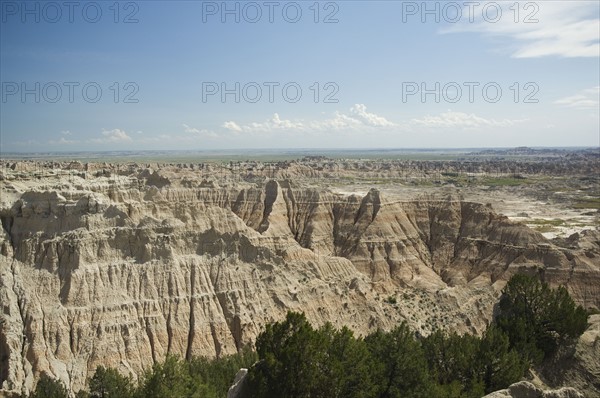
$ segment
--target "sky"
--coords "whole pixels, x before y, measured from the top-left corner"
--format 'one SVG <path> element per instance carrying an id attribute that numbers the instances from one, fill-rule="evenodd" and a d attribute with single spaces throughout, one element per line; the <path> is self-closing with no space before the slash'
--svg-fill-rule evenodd
<path id="1" fill-rule="evenodd" d="M 272 148 L 467 148 L 531 146 L 600 146 L 600 1 L 416 1 L 128 1 L 0 1 L 0 77 L 2 88 L 0 103 L 0 152 L 144 150 L 194 150 Z"/>

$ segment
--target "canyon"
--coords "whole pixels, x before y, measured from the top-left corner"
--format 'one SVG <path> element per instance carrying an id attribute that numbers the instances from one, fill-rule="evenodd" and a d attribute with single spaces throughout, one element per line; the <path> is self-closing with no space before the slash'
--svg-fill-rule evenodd
<path id="1" fill-rule="evenodd" d="M 357 189 L 354 180 L 343 185 L 327 186 L 322 167 L 309 160 L 271 169 L 254 165 L 234 174 L 213 165 L 15 162 L 3 162 L 1 178 L 0 293 L 0 384 L 4 392 L 28 392 L 42 372 L 61 379 L 73 392 L 81 389 L 98 365 L 110 366 L 135 377 L 168 355 L 217 357 L 230 354 L 253 342 L 266 323 L 283 319 L 288 311 L 302 311 L 315 326 L 330 321 L 335 327 L 347 326 L 360 336 L 378 328 L 389 329 L 404 319 L 421 336 L 439 328 L 479 334 L 493 318 L 494 306 L 506 281 L 517 271 L 535 275 L 553 286 L 565 285 L 576 302 L 591 311 L 600 309 L 600 234 L 597 228 L 585 228 L 563 240 L 551 240 L 522 222 L 498 213 L 493 204 L 471 200 L 453 186 L 413 191 L 414 185 L 392 181 L 382 187 L 372 183 L 376 179 L 402 177 L 384 168 L 350 162 L 335 169 L 335 179 L 368 175 L 366 189 Z"/>

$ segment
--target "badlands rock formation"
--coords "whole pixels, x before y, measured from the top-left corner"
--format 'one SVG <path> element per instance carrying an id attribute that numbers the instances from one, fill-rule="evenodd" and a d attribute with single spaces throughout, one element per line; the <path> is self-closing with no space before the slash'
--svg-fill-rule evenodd
<path id="1" fill-rule="evenodd" d="M 197 170 L 177 167 L 151 168 L 131 164 L 116 173 L 105 165 L 84 165 L 85 173 L 65 173 L 57 168 L 37 178 L 13 168 L 3 169 L 1 185 L 0 284 L 0 384 L 5 391 L 29 391 L 43 371 L 60 378 L 73 392 L 79 390 L 98 365 L 108 365 L 135 376 L 170 353 L 185 357 L 226 355 L 252 343 L 266 322 L 282 319 L 288 310 L 303 311 L 316 326 L 328 321 L 337 326 L 346 325 L 361 334 L 377 328 L 389 328 L 403 319 L 423 335 L 438 327 L 479 333 L 491 318 L 496 299 L 506 280 L 518 270 L 538 275 L 553 285 L 565 284 L 576 300 L 586 307 L 600 308 L 600 253 L 597 236 L 583 246 L 557 247 L 538 233 L 495 213 L 486 205 L 461 201 L 454 197 L 428 197 L 407 201 L 385 196 L 373 189 L 365 195 L 342 195 L 315 188 L 299 187 L 284 179 L 270 179 L 260 182 L 224 183 L 216 178 L 199 178 Z"/>
<path id="2" fill-rule="evenodd" d="M 589 327 L 579 339 L 573 351 L 568 353 L 562 360 L 546 365 L 541 371 L 541 375 L 545 380 L 547 384 L 554 385 L 568 385 L 575 388 L 587 397 L 595 397 L 600 396 L 600 314 L 590 315 L 588 321 Z"/>
<path id="3" fill-rule="evenodd" d="M 575 389 L 568 387 L 555 390 L 543 390 L 536 388 L 533 384 L 523 381 L 514 384 L 504 390 L 497 391 L 487 395 L 482 398 L 584 398 L 584 396 Z"/>

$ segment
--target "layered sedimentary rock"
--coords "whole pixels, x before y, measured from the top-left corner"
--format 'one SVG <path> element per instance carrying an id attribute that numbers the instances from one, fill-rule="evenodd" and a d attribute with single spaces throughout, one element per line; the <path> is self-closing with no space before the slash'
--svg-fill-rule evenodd
<path id="1" fill-rule="evenodd" d="M 254 340 L 266 322 L 282 319 L 289 310 L 303 311 L 314 325 L 330 322 L 364 334 L 376 328 L 389 328 L 403 319 L 423 335 L 438 327 L 478 333 L 492 317 L 493 305 L 504 282 L 516 271 L 534 272 L 554 285 L 565 284 L 578 302 L 587 307 L 600 307 L 598 245 L 568 248 L 555 246 L 541 235 L 496 213 L 486 205 L 461 201 L 454 197 L 401 201 L 372 189 L 365 195 L 339 195 L 317 189 L 297 187 L 285 180 L 271 180 L 261 184 L 242 183 L 219 187 L 219 180 L 198 178 L 193 170 L 131 168 L 109 177 L 100 170 L 93 177 L 82 175 L 56 180 L 6 180 L 2 182 L 0 253 L 0 382 L 6 391 L 28 391 L 43 371 L 62 379 L 71 390 L 79 390 L 98 365 L 108 365 L 135 376 L 168 354 L 218 356 L 232 353 Z"/>

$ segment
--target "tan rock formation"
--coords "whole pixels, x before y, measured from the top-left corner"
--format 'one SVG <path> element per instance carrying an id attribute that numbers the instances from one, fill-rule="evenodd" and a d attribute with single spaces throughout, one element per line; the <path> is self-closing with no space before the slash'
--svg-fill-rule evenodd
<path id="1" fill-rule="evenodd" d="M 495 213 L 489 207 L 451 197 L 406 201 L 385 197 L 373 189 L 363 196 L 333 194 L 322 190 L 294 187 L 286 181 L 219 186 L 219 181 L 200 176 L 191 168 L 105 168 L 111 172 L 49 180 L 3 180 L 2 185 L 0 251 L 0 382 L 4 391 L 29 391 L 42 371 L 60 378 L 71 390 L 79 390 L 98 365 L 108 365 L 135 376 L 169 353 L 187 357 L 194 355 L 218 356 L 231 353 L 254 340 L 266 322 L 282 319 L 288 310 L 303 311 L 315 326 L 328 321 L 364 334 L 376 328 L 389 328 L 404 318 L 423 335 L 438 327 L 480 333 L 491 318 L 493 305 L 504 282 L 516 271 L 534 272 L 554 284 L 566 284 L 577 300 L 587 306 L 600 306 L 598 248 L 572 249 L 556 247 L 540 234 Z M 101 170 L 101 166 L 84 166 L 84 170 Z"/>
<path id="2" fill-rule="evenodd" d="M 547 364 L 544 368 L 540 369 L 540 373 L 546 383 L 550 385 L 566 385 L 574 387 L 581 392 L 587 397 L 595 397 L 600 396 L 600 314 L 596 314 L 589 317 L 588 321 L 589 325 L 587 329 L 579 339 L 573 351 L 563 353 L 561 359 L 553 363 Z"/>
<path id="3" fill-rule="evenodd" d="M 526 381 L 522 381 L 511 385 L 508 389 L 497 391 L 487 395 L 482 398 L 584 398 L 583 395 L 573 388 L 569 387 L 562 388 L 555 390 L 542 390 L 537 388 L 532 384 Z"/>

